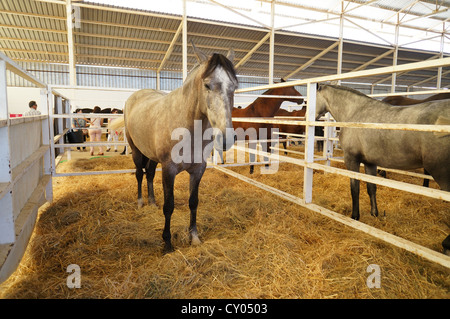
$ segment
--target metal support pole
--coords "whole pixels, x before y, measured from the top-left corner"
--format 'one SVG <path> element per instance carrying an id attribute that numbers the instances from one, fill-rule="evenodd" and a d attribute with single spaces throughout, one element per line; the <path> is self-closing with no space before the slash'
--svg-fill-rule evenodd
<path id="1" fill-rule="evenodd" d="M 74 22 L 73 20 L 75 16 L 74 14 L 74 10 L 72 5 L 71 0 L 66 0 L 67 34 L 68 47 L 69 61 L 69 80 L 70 86 L 77 86 L 76 75 L 76 70 L 75 53 L 74 38 L 73 34 Z"/>
<path id="2" fill-rule="evenodd" d="M 157 90 L 161 90 L 160 76 L 160 72 L 158 71 L 157 70 L 156 79 L 156 88 Z"/>
<path id="3" fill-rule="evenodd" d="M 445 21 L 443 24 L 443 32 L 441 36 L 440 49 L 440 51 L 439 58 L 443 58 L 444 45 L 445 31 Z M 442 71 L 442 67 L 439 67 L 438 70 L 437 76 L 437 80 L 436 89 L 441 89 Z"/>
<path id="4" fill-rule="evenodd" d="M 273 84 L 274 72 L 274 52 L 275 32 L 274 24 L 275 14 L 275 1 L 272 0 L 271 5 L 271 17 L 270 38 L 269 59 L 269 84 Z"/>
<path id="5" fill-rule="evenodd" d="M 337 74 L 341 74 L 342 72 L 343 49 L 343 39 L 344 19 L 344 2 L 345 1 L 341 0 L 341 8 L 340 21 L 339 30 L 338 53 L 337 70 Z M 338 84 L 340 85 L 342 80 L 338 80 Z"/>
<path id="6" fill-rule="evenodd" d="M 343 32 L 344 20 L 343 15 L 341 12 L 340 21 L 339 38 L 338 53 L 337 70 L 337 74 L 341 74 L 342 73 L 342 69 L 343 45 Z M 340 84 L 342 80 L 338 80 L 338 84 Z M 342 6 L 343 6 L 343 2 L 342 1 Z M 342 12 L 343 10 L 343 8 L 342 7 Z"/>
<path id="7" fill-rule="evenodd" d="M 399 28 L 400 27 L 399 20 L 399 15 L 397 15 L 397 23 L 395 29 L 395 38 L 394 47 L 393 62 L 393 66 L 395 66 L 397 65 L 398 55 L 398 48 Z M 397 73 L 393 73 L 392 76 L 391 89 L 391 93 L 393 93 L 395 92 L 396 82 Z"/>
<path id="8" fill-rule="evenodd" d="M 183 4 L 182 29 L 182 65 L 183 71 L 182 69 L 183 75 L 183 82 L 184 82 L 187 76 L 187 19 L 186 4 L 186 0 L 183 0 Z"/>
<path id="9" fill-rule="evenodd" d="M 307 98 L 306 121 L 314 121 L 315 117 L 316 101 L 316 83 L 308 83 L 307 88 Z M 307 124 L 305 132 L 306 135 L 305 140 L 305 163 L 314 163 L 314 141 L 315 127 Z M 313 169 L 305 166 L 304 169 L 304 179 L 303 196 L 305 203 L 311 203 L 312 201 L 313 174 Z"/>

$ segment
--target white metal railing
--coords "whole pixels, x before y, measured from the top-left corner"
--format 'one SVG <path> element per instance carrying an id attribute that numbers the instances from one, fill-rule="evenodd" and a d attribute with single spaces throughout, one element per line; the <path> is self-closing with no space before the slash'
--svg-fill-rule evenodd
<path id="1" fill-rule="evenodd" d="M 6 74 L 7 70 L 16 74 L 40 88 L 40 105 L 47 106 L 48 95 L 48 89 L 47 85 L 23 69 L 4 54 L 0 53 L 0 283 L 8 278 L 17 266 L 25 250 L 34 227 L 39 207 L 46 201 L 52 201 L 51 156 L 49 126 L 49 116 L 45 115 L 26 117 L 10 118 L 8 106 Z"/>

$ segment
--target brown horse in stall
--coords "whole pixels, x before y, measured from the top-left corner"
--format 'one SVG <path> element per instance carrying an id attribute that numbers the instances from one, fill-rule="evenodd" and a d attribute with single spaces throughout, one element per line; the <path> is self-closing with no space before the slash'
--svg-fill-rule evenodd
<path id="1" fill-rule="evenodd" d="M 263 93 L 263 95 L 271 95 L 286 96 L 286 98 L 281 97 L 275 98 L 271 98 L 259 97 L 247 107 L 242 109 L 236 108 L 232 108 L 232 118 L 241 117 L 273 117 L 280 108 L 281 104 L 285 101 L 289 101 L 297 103 L 298 105 L 302 104 L 304 100 L 301 98 L 295 98 L 295 96 L 303 96 L 292 86 L 288 87 L 283 87 L 270 89 Z M 239 122 L 235 120 L 233 122 L 233 126 L 235 133 L 238 128 L 237 139 L 241 139 L 249 140 L 248 129 L 256 129 L 256 139 L 260 140 L 260 133 L 266 130 L 267 134 L 262 138 L 266 139 L 270 139 L 270 130 L 273 126 L 272 124 L 262 123 Z M 270 152 L 270 142 L 268 143 L 262 143 L 263 151 Z M 249 142 L 249 148 L 256 149 L 256 142 Z M 255 156 L 254 154 L 250 154 L 250 162 L 254 162 Z M 254 169 L 253 164 L 250 167 L 250 174 L 252 174 Z M 281 82 L 286 82 L 285 80 L 281 79 Z M 244 134 L 239 134 L 239 132 L 244 132 Z"/>
<path id="2" fill-rule="evenodd" d="M 409 98 L 405 96 L 390 96 L 383 99 L 382 101 L 387 103 L 391 105 L 403 106 L 408 105 L 413 105 L 426 102 L 437 100 L 450 99 L 450 93 L 438 93 L 440 94 L 433 95 L 425 99 L 419 100 L 421 99 L 415 99 Z"/>
<path id="3" fill-rule="evenodd" d="M 439 100 L 450 99 L 450 93 L 440 93 L 433 95 L 425 99 L 415 99 L 409 98 L 405 96 L 389 96 L 383 99 L 382 101 L 395 106 L 405 106 L 418 104 L 431 101 Z M 425 187 L 429 187 L 429 179 L 424 178 L 423 185 Z M 386 172 L 381 170 L 378 172 L 384 177 L 386 177 Z M 429 175 L 431 175 L 425 170 L 424 169 L 424 174 Z"/>
<path id="4" fill-rule="evenodd" d="M 303 125 L 297 125 L 277 124 L 273 124 L 273 128 L 278 128 L 279 132 L 295 134 L 304 134 L 305 132 L 305 126 Z M 289 112 L 289 111 L 283 109 L 279 109 L 276 113 L 275 116 L 284 117 L 305 117 L 306 111 L 306 107 L 302 108 L 304 109 Z M 287 147 L 287 142 L 285 141 L 283 142 L 282 143 L 285 150 Z M 288 136 L 281 135 L 281 138 L 285 139 Z M 284 153 L 287 154 L 287 152 Z"/>

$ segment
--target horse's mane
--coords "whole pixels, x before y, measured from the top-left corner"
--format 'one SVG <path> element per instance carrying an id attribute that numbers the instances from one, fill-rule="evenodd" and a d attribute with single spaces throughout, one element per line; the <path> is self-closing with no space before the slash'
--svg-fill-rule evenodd
<path id="1" fill-rule="evenodd" d="M 223 55 L 222 54 L 214 53 L 210 59 L 209 58 L 208 64 L 205 70 L 202 75 L 203 79 L 207 77 L 212 74 L 217 67 L 219 65 L 223 67 L 226 72 L 227 72 L 231 79 L 237 82 L 239 82 L 238 81 L 234 67 L 232 62 Z"/>
<path id="2" fill-rule="evenodd" d="M 327 84 L 326 86 L 341 90 L 348 91 L 355 94 L 368 98 L 370 98 L 370 97 L 363 93 L 355 89 L 349 87 L 336 85 Z"/>

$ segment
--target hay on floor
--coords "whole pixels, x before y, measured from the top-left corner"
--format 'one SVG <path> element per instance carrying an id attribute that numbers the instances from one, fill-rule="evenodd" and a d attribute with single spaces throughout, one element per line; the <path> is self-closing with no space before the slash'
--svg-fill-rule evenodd
<path id="1" fill-rule="evenodd" d="M 147 206 L 137 210 L 135 174 L 65 177 L 55 179 L 54 202 L 41 211 L 34 234 L 20 267 L 11 278 L 0 286 L 0 297 L 5 298 L 449 298 L 450 282 L 448 269 L 434 264 L 272 195 L 213 169 L 207 169 L 201 183 L 198 216 L 199 235 L 203 243 L 199 246 L 191 246 L 189 242 L 188 174 L 183 172 L 175 180 L 175 209 L 172 219 L 172 235 L 175 252 L 162 255 L 164 218 L 162 212 L 163 197 L 160 172 L 155 176 L 155 190 L 158 207 Z M 370 216 L 368 199 L 361 184 L 361 221 L 435 250 L 440 250 L 440 242 L 449 232 L 449 203 L 380 187 L 378 193 L 380 212 L 386 211 L 386 217 L 376 219 Z M 316 172 L 314 176 L 314 202 L 349 216 L 352 211 L 348 178 Z M 303 169 L 294 165 L 281 164 L 277 175 L 262 175 L 257 168 L 252 178 L 295 195 L 302 194 Z M 66 171 L 134 168 L 130 157 L 115 159 L 107 158 L 86 163 L 65 162 L 59 168 Z M 81 270 L 81 289 L 69 289 L 66 284 L 67 268 L 71 264 L 78 264 Z M 381 288 L 369 288 L 366 283 L 368 277 L 367 266 L 375 263 L 381 267 Z M 248 166 L 233 169 L 249 177 Z"/>

